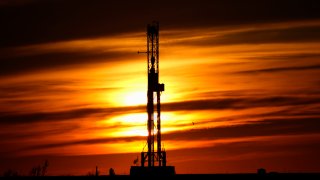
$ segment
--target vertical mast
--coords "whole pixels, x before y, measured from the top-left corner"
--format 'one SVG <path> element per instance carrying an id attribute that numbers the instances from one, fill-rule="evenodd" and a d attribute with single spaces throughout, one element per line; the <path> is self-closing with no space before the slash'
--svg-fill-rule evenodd
<path id="1" fill-rule="evenodd" d="M 131 166 L 130 175 L 135 176 L 166 176 L 175 174 L 175 166 L 167 166 L 166 162 L 167 160 L 166 156 L 166 152 L 161 146 L 161 107 L 160 96 L 162 91 L 164 91 L 164 84 L 159 84 L 159 23 L 154 21 L 152 24 L 148 24 L 147 29 L 147 52 L 141 52 L 147 54 L 147 73 L 148 77 L 147 102 L 147 115 L 148 113 L 147 128 L 148 132 L 147 143 L 148 148 L 147 152 L 143 151 L 141 153 L 141 166 Z M 155 135 L 157 142 L 156 142 L 158 148 L 154 149 L 155 142 Z M 144 166 L 147 161 L 147 167 Z"/>
<path id="2" fill-rule="evenodd" d="M 155 161 L 157 161 L 160 167 L 162 163 L 161 142 L 161 116 L 160 112 L 161 108 L 160 96 L 162 91 L 164 91 L 164 84 L 159 84 L 159 22 L 154 22 L 147 26 L 147 49 L 148 71 L 148 90 L 147 94 L 148 98 L 147 106 L 148 120 L 147 127 L 148 125 L 148 150 L 147 154 L 148 160 L 148 166 L 150 167 L 155 165 Z M 155 117 L 156 119 L 156 129 L 157 145 L 156 154 L 154 149 L 154 145 L 155 131 L 154 133 L 155 125 Z M 156 105 L 155 107 L 154 100 L 156 97 Z M 156 112 L 156 118 L 155 115 L 155 110 Z M 156 111 L 155 109 L 156 106 Z"/>
<path id="3" fill-rule="evenodd" d="M 155 74 L 156 69 L 155 68 L 155 61 L 156 55 L 154 50 L 155 46 L 155 38 L 156 32 L 157 30 L 155 26 L 151 25 L 148 24 L 147 29 L 147 50 L 148 70 L 148 85 L 147 96 L 148 100 L 147 104 L 148 122 L 147 120 L 148 132 L 148 141 L 147 139 L 148 147 L 148 154 L 147 152 L 148 160 L 148 167 L 154 166 L 154 93 L 155 87 L 154 87 L 156 75 Z"/>

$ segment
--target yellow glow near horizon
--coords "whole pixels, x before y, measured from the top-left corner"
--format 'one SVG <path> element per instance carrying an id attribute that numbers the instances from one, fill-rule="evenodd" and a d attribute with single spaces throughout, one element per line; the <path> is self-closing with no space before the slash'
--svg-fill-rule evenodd
<path id="1" fill-rule="evenodd" d="M 144 136 L 144 137 L 148 136 L 148 132 L 146 127 L 144 126 L 137 126 L 139 127 L 129 128 L 129 129 L 122 132 L 121 131 L 121 136 Z"/>
<path id="2" fill-rule="evenodd" d="M 111 124 L 117 124 L 121 123 L 122 127 L 117 129 L 117 131 L 112 133 L 112 136 L 118 137 L 129 136 L 147 136 L 147 113 L 145 112 L 143 113 L 134 113 L 117 116 L 110 119 L 106 121 L 106 123 Z M 176 123 L 175 119 L 177 118 L 175 113 L 169 112 L 165 112 L 161 114 L 162 128 L 161 130 L 163 134 L 170 131 L 174 131 L 178 128 L 174 126 L 174 123 Z M 154 130 L 156 134 L 156 113 L 155 115 L 154 121 L 155 125 L 155 129 Z"/>
<path id="3" fill-rule="evenodd" d="M 147 114 L 145 113 L 134 113 L 130 114 L 127 114 L 119 116 L 117 116 L 109 120 L 109 122 L 120 122 L 124 124 L 131 125 L 144 125 L 146 122 L 147 118 Z"/>

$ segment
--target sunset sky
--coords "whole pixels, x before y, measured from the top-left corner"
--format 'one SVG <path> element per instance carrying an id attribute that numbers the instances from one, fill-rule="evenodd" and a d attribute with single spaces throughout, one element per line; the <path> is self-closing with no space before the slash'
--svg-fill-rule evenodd
<path id="1" fill-rule="evenodd" d="M 289 172 L 320 172 L 320 8 L 316 0 L 270 0 L 266 1 L 246 0 L 241 1 L 199 0 L 195 1 L 165 0 L 112 0 L 108 1 L 46 0 L 0 0 L 0 174 L 11 168 L 27 176 L 32 167 L 49 159 L 48 175 L 86 175 L 98 166 L 102 174 L 106 174 L 112 166 L 117 174 L 129 174 L 130 166 L 146 145 L 147 121 L 146 105 L 147 101 L 147 57 L 136 52 L 146 50 L 146 26 L 156 19 L 160 24 L 160 82 L 165 84 L 165 90 L 162 94 L 162 121 L 163 145 L 167 152 L 168 165 L 176 166 L 176 173 L 242 173 L 253 172 L 262 167 L 268 171 Z"/>

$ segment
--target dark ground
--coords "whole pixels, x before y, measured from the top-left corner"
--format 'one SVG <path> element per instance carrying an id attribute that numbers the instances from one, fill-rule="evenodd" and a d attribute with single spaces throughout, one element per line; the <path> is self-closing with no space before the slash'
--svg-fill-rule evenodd
<path id="1" fill-rule="evenodd" d="M 1 179 L 3 178 L 18 179 L 151 179 L 149 180 L 156 179 L 160 179 L 160 178 L 164 180 L 173 179 L 184 179 L 189 180 L 187 179 L 198 180 L 207 179 L 218 180 L 231 179 L 235 180 L 236 179 L 240 180 L 255 179 L 286 179 L 284 180 L 291 179 L 301 179 L 305 180 L 309 179 L 313 179 L 317 180 L 320 179 L 320 173 L 268 173 L 266 174 L 178 174 L 173 176 L 163 177 L 134 177 L 127 175 L 104 176 L 56 176 L 34 177 L 1 177 Z"/>

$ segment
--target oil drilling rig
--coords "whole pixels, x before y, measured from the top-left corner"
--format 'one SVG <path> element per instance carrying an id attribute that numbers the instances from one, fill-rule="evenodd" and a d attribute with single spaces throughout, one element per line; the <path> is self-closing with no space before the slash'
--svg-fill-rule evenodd
<path id="1" fill-rule="evenodd" d="M 147 73 L 148 77 L 147 104 L 147 115 L 148 113 L 147 126 L 148 133 L 147 140 L 147 152 L 141 151 L 140 166 L 132 166 L 130 170 L 130 175 L 135 176 L 160 176 L 175 175 L 175 166 L 167 166 L 166 152 L 161 146 L 161 107 L 160 96 L 164 89 L 164 84 L 159 84 L 159 23 L 155 21 L 151 22 L 153 23 L 147 25 L 147 51 L 142 53 L 147 53 Z M 156 144 L 154 143 L 156 138 Z"/>

